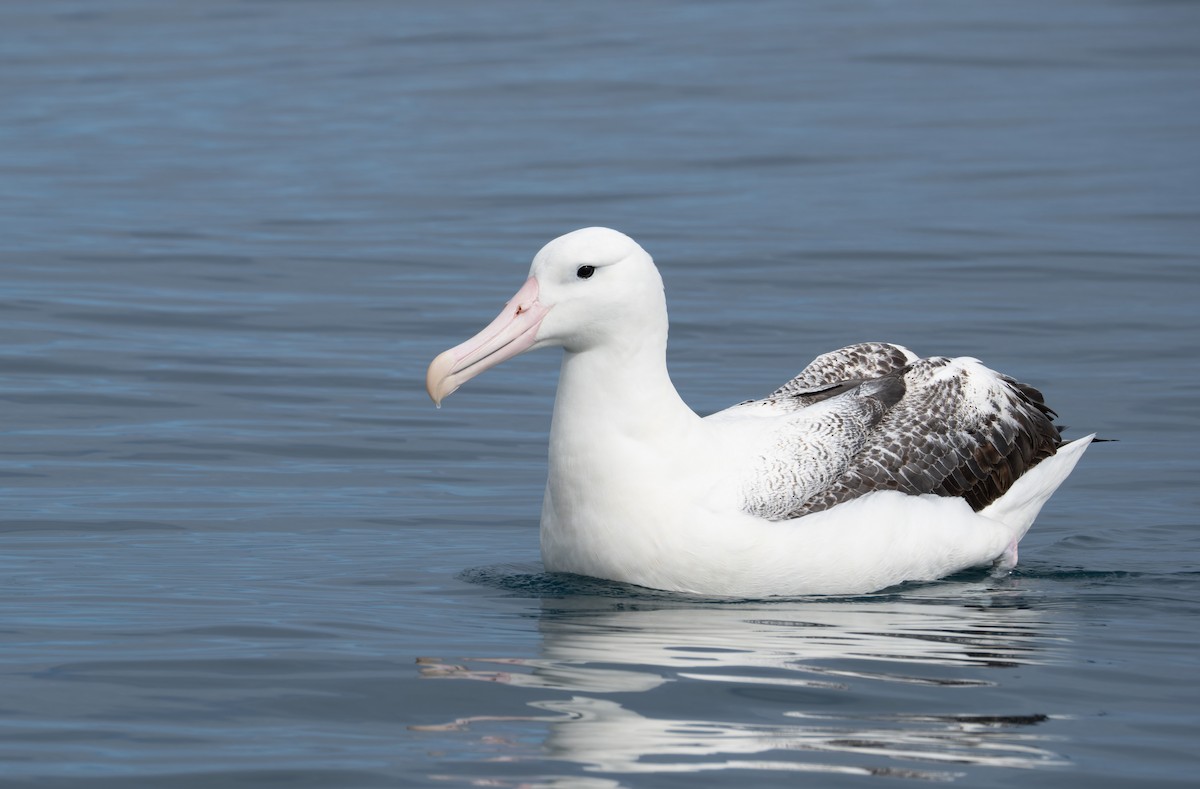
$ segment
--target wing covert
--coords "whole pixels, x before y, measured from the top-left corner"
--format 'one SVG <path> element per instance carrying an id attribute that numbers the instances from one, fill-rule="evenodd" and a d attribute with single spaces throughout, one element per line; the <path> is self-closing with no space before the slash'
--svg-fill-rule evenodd
<path id="1" fill-rule="evenodd" d="M 788 514 L 790 519 L 822 510 L 877 490 L 894 490 L 911 494 L 931 494 L 964 498 L 976 512 L 1000 497 L 1024 472 L 1055 452 L 1062 443 L 1059 430 L 1053 423 L 1054 412 L 1046 406 L 1039 390 L 990 370 L 974 359 L 936 357 L 915 361 L 905 370 L 906 395 L 882 417 L 842 476 Z"/>

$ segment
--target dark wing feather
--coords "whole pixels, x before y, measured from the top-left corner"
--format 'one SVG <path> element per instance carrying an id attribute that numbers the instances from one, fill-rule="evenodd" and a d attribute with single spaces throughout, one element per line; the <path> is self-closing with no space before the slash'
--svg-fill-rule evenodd
<path id="1" fill-rule="evenodd" d="M 849 391 L 866 381 L 876 379 L 902 370 L 917 357 L 902 346 L 887 343 L 871 342 L 849 346 L 818 356 L 794 378 L 763 399 L 745 401 L 733 407 L 762 406 L 790 411 L 798 410 Z"/>
<path id="2" fill-rule="evenodd" d="M 912 362 L 902 371 L 906 394 L 885 414 L 841 477 L 788 514 L 792 518 L 826 509 L 877 490 L 895 490 L 910 494 L 931 494 L 964 498 L 977 512 L 1004 494 L 1017 478 L 1045 458 L 1054 454 L 1063 441 L 1040 392 L 1032 387 L 992 371 L 972 359 L 929 358 Z"/>
<path id="3" fill-rule="evenodd" d="M 903 347 L 887 343 L 871 342 L 852 345 L 818 356 L 794 378 L 772 393 L 769 397 L 804 396 L 841 384 L 877 378 L 901 370 L 917 357 Z"/>

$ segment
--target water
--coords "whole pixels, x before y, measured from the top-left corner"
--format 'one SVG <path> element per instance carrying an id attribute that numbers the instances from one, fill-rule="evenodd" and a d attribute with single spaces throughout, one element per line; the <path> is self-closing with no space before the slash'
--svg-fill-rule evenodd
<path id="1" fill-rule="evenodd" d="M 1200 8 L 1184 2 L 662 3 L 107 2 L 10 0 L 0 10 L 0 785 L 49 787 L 324 786 L 842 786 L 935 780 L 966 786 L 1190 785 L 1197 766 L 1200 533 L 1197 529 L 1198 231 Z M 971 354 L 1043 388 L 1074 436 L 1095 430 L 1121 442 L 1093 447 L 1022 545 L 1022 565 L 1006 580 L 975 573 L 856 598 L 773 601 L 702 600 L 541 573 L 536 529 L 557 360 L 551 352 L 517 359 L 473 382 L 435 412 L 421 389 L 427 361 L 480 328 L 523 280 L 529 257 L 550 237 L 591 223 L 620 227 L 646 245 L 662 266 L 672 312 L 671 369 L 684 397 L 703 413 L 773 389 L 820 351 L 863 339 L 891 339 L 924 353 Z"/>

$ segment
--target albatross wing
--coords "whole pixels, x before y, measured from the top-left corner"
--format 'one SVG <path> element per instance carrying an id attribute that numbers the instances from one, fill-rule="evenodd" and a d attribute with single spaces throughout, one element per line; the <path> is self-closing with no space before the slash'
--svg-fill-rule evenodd
<path id="1" fill-rule="evenodd" d="M 1024 472 L 1054 454 L 1063 442 L 1039 391 L 990 369 L 971 357 L 920 359 L 902 346 L 868 342 L 823 354 L 797 376 L 763 400 L 745 402 L 714 416 L 721 420 L 754 415 L 782 417 L 778 440 L 760 457 L 760 465 L 749 479 L 744 509 L 772 520 L 788 520 L 824 510 L 876 491 L 891 490 L 913 495 L 927 494 L 963 498 L 977 513 L 1004 495 Z M 795 469 L 790 475 L 779 470 L 790 465 Z"/>

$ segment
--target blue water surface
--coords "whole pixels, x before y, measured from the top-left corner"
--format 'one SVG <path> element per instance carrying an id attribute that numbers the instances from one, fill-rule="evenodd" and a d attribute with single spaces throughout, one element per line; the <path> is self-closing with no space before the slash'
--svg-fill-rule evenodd
<path id="1" fill-rule="evenodd" d="M 392 3 L 381 0 L 10 0 L 0 6 L 0 673 L 0 785 L 49 787 L 478 786 L 522 787 L 851 786 L 931 780 L 969 786 L 1192 786 L 1200 721 L 1200 547 L 1197 389 L 1200 385 L 1200 5 L 1167 1 L 859 2 Z M 1096 431 L 1119 442 L 1093 446 L 1022 544 L 1020 567 L 1007 579 L 978 572 L 855 598 L 705 600 L 542 572 L 537 535 L 557 354 L 530 354 L 478 378 L 435 411 L 422 389 L 428 360 L 481 328 L 523 281 L 530 257 L 549 238 L 585 225 L 611 225 L 637 238 L 657 259 L 669 292 L 672 373 L 684 398 L 703 414 L 773 390 L 818 353 L 858 340 L 898 341 L 923 354 L 969 354 L 1042 389 L 1073 437 Z"/>

